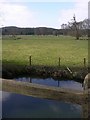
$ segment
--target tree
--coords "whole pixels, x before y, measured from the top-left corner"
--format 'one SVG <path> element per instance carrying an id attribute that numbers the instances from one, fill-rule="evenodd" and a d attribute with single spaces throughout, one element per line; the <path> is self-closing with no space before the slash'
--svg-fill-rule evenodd
<path id="1" fill-rule="evenodd" d="M 72 21 L 73 22 L 68 22 L 68 26 L 72 31 L 76 31 L 72 33 L 76 34 L 75 35 L 77 40 L 78 40 L 80 36 L 79 31 L 79 25 L 80 23 L 76 21 L 76 18 L 74 14 Z"/>
<path id="2" fill-rule="evenodd" d="M 65 35 L 75 36 L 77 40 L 81 37 L 86 37 L 90 38 L 90 19 L 85 19 L 82 21 L 77 22 L 76 19 L 75 15 L 74 14 L 72 21 L 70 22 L 67 23 L 69 24 L 62 24 L 61 26 L 61 30 L 64 36 Z"/>
<path id="3" fill-rule="evenodd" d="M 68 30 L 68 25 L 66 24 L 62 24 L 61 27 L 63 34 L 64 35 L 66 35 Z"/>
<path id="4" fill-rule="evenodd" d="M 81 35 L 84 36 L 90 37 L 90 32 L 89 34 L 90 28 L 90 20 L 88 19 L 86 19 L 81 22 L 80 23 L 79 28 L 81 32 Z"/>
<path id="5" fill-rule="evenodd" d="M 78 28 L 79 23 L 77 21 L 76 23 L 76 18 L 74 14 L 73 19 L 74 21 L 73 25 L 75 26 L 76 34 L 76 38 L 78 41 L 79 37 L 79 26 Z"/>

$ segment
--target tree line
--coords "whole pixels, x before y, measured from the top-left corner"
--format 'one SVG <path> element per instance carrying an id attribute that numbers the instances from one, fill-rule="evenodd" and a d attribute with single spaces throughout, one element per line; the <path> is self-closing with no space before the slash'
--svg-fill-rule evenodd
<path id="1" fill-rule="evenodd" d="M 20 28 L 11 26 L 9 27 L 3 27 L 2 30 L 2 35 L 57 35 L 55 36 L 63 34 L 62 32 L 64 32 L 59 29 L 50 28 L 44 27 L 30 28 Z"/>
<path id="2" fill-rule="evenodd" d="M 30 28 L 21 28 L 12 26 L 8 27 L 3 27 L 2 30 L 2 35 L 56 35 L 54 36 L 63 35 L 67 35 L 76 37 L 76 39 L 80 39 L 79 38 L 84 36 L 85 38 L 85 36 L 90 37 L 90 19 L 86 19 L 82 21 L 78 22 L 77 23 L 76 18 L 74 15 L 72 21 L 67 23 L 68 24 L 63 24 L 61 25 L 61 29 L 57 29 L 44 27 Z"/>

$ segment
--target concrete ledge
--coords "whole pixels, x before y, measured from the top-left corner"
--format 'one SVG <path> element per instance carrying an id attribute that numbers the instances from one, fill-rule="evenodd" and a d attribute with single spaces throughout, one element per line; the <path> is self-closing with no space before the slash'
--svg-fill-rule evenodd
<path id="1" fill-rule="evenodd" d="M 17 81 L 13 80 L 9 79 L 11 80 L 5 79 L 0 79 L 0 83 L 2 80 L 2 91 L 13 92 L 11 93 L 16 93 L 20 94 L 25 95 L 36 97 L 51 99 L 56 100 L 61 100 L 65 101 L 79 104 L 83 104 L 85 102 L 87 91 L 85 95 L 84 96 L 84 92 L 76 90 L 67 89 L 56 87 L 54 87 L 43 85 L 30 83 Z"/>

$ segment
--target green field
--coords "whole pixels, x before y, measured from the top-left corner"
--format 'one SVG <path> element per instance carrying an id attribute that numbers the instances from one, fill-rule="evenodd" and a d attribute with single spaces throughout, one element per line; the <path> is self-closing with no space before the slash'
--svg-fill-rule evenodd
<path id="1" fill-rule="evenodd" d="M 86 40 L 74 40 L 76 39 L 72 37 L 58 36 L 27 36 L 21 35 L 23 36 L 14 36 L 16 37 L 10 36 L 3 36 L 2 45 L 2 59 L 3 63 L 13 63 L 23 65 L 29 65 L 29 57 L 31 54 L 32 58 L 32 65 L 39 65 L 54 66 L 58 66 L 59 56 L 61 59 L 61 66 L 68 66 L 77 67 L 81 66 L 82 68 L 83 64 L 84 66 L 83 59 L 86 58 L 88 64 L 88 41 Z"/>

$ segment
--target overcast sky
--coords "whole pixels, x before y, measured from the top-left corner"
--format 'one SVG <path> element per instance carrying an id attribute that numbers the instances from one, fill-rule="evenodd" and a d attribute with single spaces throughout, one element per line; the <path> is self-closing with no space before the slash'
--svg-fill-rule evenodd
<path id="1" fill-rule="evenodd" d="M 77 22 L 85 19 L 88 18 L 88 4 L 89 0 L 41 0 L 44 2 L 42 2 L 39 0 L 0 0 L 0 22 L 0 26 L 9 26 L 26 27 L 45 27 L 60 28 L 61 26 L 61 24 L 66 23 L 72 19 L 74 14 L 76 15 Z"/>

